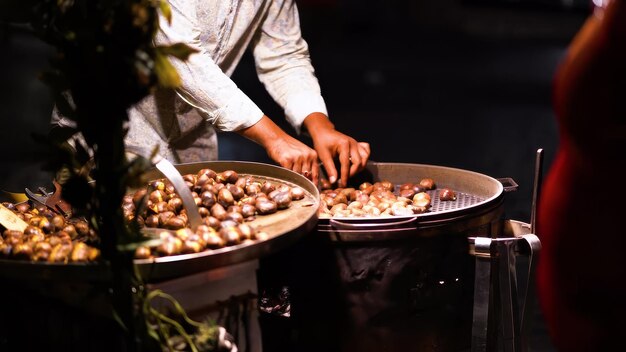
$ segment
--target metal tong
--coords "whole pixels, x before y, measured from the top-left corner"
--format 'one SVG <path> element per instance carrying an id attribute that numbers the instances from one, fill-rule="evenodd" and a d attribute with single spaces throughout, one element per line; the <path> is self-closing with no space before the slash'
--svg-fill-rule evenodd
<path id="1" fill-rule="evenodd" d="M 476 258 L 473 322 L 471 352 L 482 352 L 500 349 L 506 352 L 527 352 L 529 348 L 527 340 L 532 320 L 532 310 L 534 302 L 532 291 L 534 287 L 536 263 L 541 246 L 539 238 L 535 235 L 537 210 L 542 174 L 543 150 L 539 149 L 536 156 L 535 173 L 531 214 L 531 222 L 528 233 L 514 235 L 510 237 L 491 238 L 487 237 L 470 237 L 470 241 L 473 246 L 473 254 Z M 528 256 L 527 278 L 520 306 L 517 278 L 516 260 L 518 256 Z M 492 329 L 500 332 L 500 343 L 493 341 L 496 337 Z M 490 315 L 497 321 L 494 325 L 490 320 Z M 492 287 L 492 278 L 497 282 Z"/>
<path id="2" fill-rule="evenodd" d="M 62 189 L 60 184 L 55 180 L 53 180 L 53 184 L 55 188 L 54 192 L 49 192 L 43 187 L 38 187 L 39 194 L 32 191 L 28 188 L 25 188 L 25 192 L 27 197 L 32 201 L 39 203 L 60 214 L 66 217 L 70 217 L 72 212 L 72 208 L 70 204 L 63 200 L 61 196 Z"/>

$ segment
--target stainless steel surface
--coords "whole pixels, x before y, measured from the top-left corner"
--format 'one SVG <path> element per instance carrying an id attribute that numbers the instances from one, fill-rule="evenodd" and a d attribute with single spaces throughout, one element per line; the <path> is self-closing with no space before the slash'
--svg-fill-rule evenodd
<path id="1" fill-rule="evenodd" d="M 503 184 L 495 178 L 475 172 L 449 167 L 420 164 L 370 162 L 354 183 L 388 180 L 397 186 L 407 182 L 418 182 L 424 178 L 432 178 L 435 182 L 438 188 L 427 192 L 431 195 L 432 208 L 429 212 L 407 216 L 355 218 L 321 218 L 318 223 L 318 230 L 329 234 L 333 241 L 376 241 L 403 238 L 414 236 L 429 236 L 444 233 L 462 233 L 469 230 L 488 226 L 503 215 Z M 449 188 L 457 192 L 457 201 L 439 201 L 438 191 L 442 188 Z"/>
<path id="2" fill-rule="evenodd" d="M 540 193 L 540 189 L 542 181 L 543 167 L 543 149 L 538 149 L 536 154 L 534 179 L 531 208 L 531 219 L 530 224 L 532 233 L 536 232 L 536 216 Z"/>
<path id="3" fill-rule="evenodd" d="M 292 186 L 298 186 L 304 189 L 306 194 L 304 199 L 292 202 L 289 208 L 269 215 L 259 216 L 255 220 L 248 223 L 258 231 L 263 231 L 270 235 L 268 239 L 226 247 L 214 250 L 207 250 L 200 253 L 177 255 L 148 259 L 134 260 L 141 274 L 147 281 L 158 281 L 182 276 L 206 270 L 234 264 L 259 258 L 284 248 L 293 243 L 314 228 L 317 222 L 317 210 L 319 206 L 319 192 L 313 183 L 301 175 L 284 168 L 261 163 L 234 161 L 215 161 L 174 165 L 181 175 L 196 173 L 203 168 L 209 168 L 217 172 L 228 170 L 234 170 L 241 176 L 248 175 L 260 180 L 267 180 Z M 158 170 L 154 170 L 146 175 L 150 179 L 155 179 L 163 177 L 162 173 Z"/>
<path id="4" fill-rule="evenodd" d="M 519 187 L 519 185 L 513 179 L 509 177 L 504 177 L 506 178 L 497 178 L 498 181 L 503 184 L 503 188 L 504 192 L 510 192 L 517 191 Z"/>
<path id="5" fill-rule="evenodd" d="M 486 351 L 488 346 L 488 331 L 489 304 L 491 277 L 491 238 L 485 237 L 476 237 L 474 241 L 474 254 L 476 258 L 475 267 L 474 296 L 471 349 L 471 352 Z"/>
<path id="6" fill-rule="evenodd" d="M 499 278 L 499 294 L 502 301 L 500 306 L 501 310 L 502 345 L 504 352 L 509 352 L 520 351 L 520 336 L 518 336 L 520 322 L 518 304 L 518 289 L 516 271 L 515 248 L 519 239 L 514 238 L 502 238 L 496 239 L 495 249 L 498 260 Z"/>
<path id="7" fill-rule="evenodd" d="M 289 208 L 269 215 L 259 216 L 249 224 L 259 231 L 264 231 L 269 235 L 267 239 L 249 242 L 214 250 L 207 250 L 199 253 L 178 255 L 148 259 L 136 259 L 135 263 L 140 274 L 146 282 L 158 282 L 221 267 L 257 259 L 287 247 L 312 230 L 317 222 L 317 211 L 319 204 L 319 192 L 313 183 L 299 174 L 283 168 L 262 163 L 231 161 L 208 162 L 174 165 L 180 174 L 195 173 L 202 168 L 210 168 L 217 172 L 228 170 L 235 170 L 241 175 L 249 175 L 253 177 L 304 188 L 306 195 L 303 200 L 293 201 Z M 109 279 L 108 265 L 104 264 L 95 264 L 69 263 L 65 264 L 45 263 L 0 259 L 0 276 L 29 280 L 92 281 L 100 281 Z M 165 177 L 158 168 L 147 173 L 148 180 Z"/>
<path id="8" fill-rule="evenodd" d="M 190 228 L 195 231 L 202 223 L 202 219 L 198 211 L 198 208 L 189 189 L 178 170 L 166 159 L 162 158 L 154 165 L 172 184 L 183 203 L 184 208 L 186 209 Z"/>
<path id="9" fill-rule="evenodd" d="M 532 291 L 535 286 L 535 273 L 539 252 L 541 249 L 541 243 L 539 239 L 535 234 L 530 233 L 522 235 L 522 237 L 528 245 L 524 250 L 529 259 L 527 271 L 528 275 L 523 301 L 520 332 L 521 338 L 521 345 L 522 351 L 527 351 L 529 347 L 528 339 L 532 330 L 531 328 L 533 320 L 532 315 L 535 303 L 535 295 Z"/>
<path id="10" fill-rule="evenodd" d="M 534 274 L 538 253 L 541 247 L 538 237 L 530 232 L 531 225 L 523 222 L 512 220 L 506 220 L 502 228 L 504 233 L 497 238 L 469 237 L 471 253 L 476 257 L 474 303 L 474 310 L 471 352 L 488 351 L 495 351 L 497 344 L 504 351 L 528 351 L 528 340 L 531 318 L 530 314 L 534 304 L 533 295 L 531 291 L 534 287 Z M 516 261 L 519 256 L 528 257 L 527 280 L 523 287 L 521 307 L 518 298 L 519 287 L 517 280 L 517 272 Z M 499 268 L 499 272 L 494 276 L 492 266 Z M 494 290 L 498 290 L 498 294 L 493 295 Z M 500 339 L 500 345 L 496 343 L 496 339 Z M 490 323 L 488 319 L 497 319 Z M 489 332 L 489 328 L 495 329 Z M 496 332 L 500 333 L 499 337 Z"/>

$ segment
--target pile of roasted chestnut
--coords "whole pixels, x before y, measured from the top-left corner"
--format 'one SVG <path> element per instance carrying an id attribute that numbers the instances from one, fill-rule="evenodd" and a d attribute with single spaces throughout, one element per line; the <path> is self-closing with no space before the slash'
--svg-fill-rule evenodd
<path id="1" fill-rule="evenodd" d="M 305 192 L 302 188 L 247 175 L 240 177 L 236 171 L 230 170 L 219 172 L 206 168 L 200 170 L 195 174 L 184 174 L 183 178 L 192 195 L 202 220 L 202 224 L 192 231 L 189 224 L 187 212 L 179 195 L 170 181 L 166 179 L 153 180 L 146 186 L 125 197 L 123 204 L 124 214 L 128 220 L 136 220 L 145 227 L 169 230 L 160 232 L 161 244 L 154 247 L 139 247 L 136 252 L 136 258 L 140 259 L 189 253 L 196 253 L 210 249 L 215 249 L 267 238 L 268 234 L 258 231 L 248 223 L 258 216 L 271 214 L 288 208 L 294 200 L 299 200 L 305 198 Z"/>
<path id="2" fill-rule="evenodd" d="M 321 182 L 320 205 L 318 213 L 319 218 L 346 217 L 371 217 L 404 216 L 428 212 L 431 207 L 431 196 L 428 191 L 436 189 L 436 182 L 430 178 L 424 178 L 415 183 L 408 182 L 396 187 L 392 182 L 384 180 L 373 183 L 367 182 L 362 183 L 357 187 L 333 188 L 326 182 Z M 456 194 L 452 190 L 445 188 L 440 191 L 440 200 L 456 200 Z M 442 197 L 441 191 L 445 191 L 445 196 Z"/>
<path id="3" fill-rule="evenodd" d="M 5 229 L 0 238 L 0 258 L 56 263 L 81 262 L 89 262 L 96 261 L 100 255 L 100 250 L 88 244 L 97 241 L 97 236 L 86 221 L 80 219 L 66 218 L 43 205 L 32 206 L 27 202 L 15 204 L 4 202 L 3 205 L 24 220 L 29 225 L 22 231 Z"/>

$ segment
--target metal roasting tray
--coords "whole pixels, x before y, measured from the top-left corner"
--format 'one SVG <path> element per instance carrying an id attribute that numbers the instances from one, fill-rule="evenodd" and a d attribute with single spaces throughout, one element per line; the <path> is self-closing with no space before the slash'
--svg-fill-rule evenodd
<path id="1" fill-rule="evenodd" d="M 135 259 L 136 266 L 144 282 L 157 282 L 184 276 L 260 258 L 285 248 L 313 230 L 318 221 L 319 193 L 315 185 L 308 179 L 288 169 L 263 163 L 236 161 L 215 161 L 174 165 L 181 175 L 195 173 L 204 168 L 209 168 L 217 172 L 234 169 L 240 176 L 251 176 L 256 179 L 266 180 L 303 188 L 306 194 L 304 199 L 292 202 L 289 208 L 269 215 L 259 216 L 255 220 L 248 223 L 258 231 L 264 231 L 269 235 L 267 239 L 191 254 L 174 255 L 149 259 Z M 99 281 L 108 279 L 110 274 L 106 264 L 80 263 L 56 264 L 0 259 L 0 276 L 28 280 L 36 279 L 70 281 Z M 146 174 L 148 180 L 163 178 L 164 174 L 156 168 Z"/>
<path id="2" fill-rule="evenodd" d="M 357 188 L 363 182 L 373 182 L 387 180 L 393 183 L 397 190 L 401 184 L 408 182 L 418 183 L 422 178 L 432 178 L 436 184 L 436 189 L 428 191 L 431 196 L 432 207 L 428 212 L 406 216 L 376 217 L 342 217 L 320 218 L 318 222 L 318 230 L 329 233 L 333 241 L 376 241 L 414 236 L 417 229 L 421 235 L 435 235 L 443 231 L 458 232 L 488 223 L 502 215 L 503 196 L 504 192 L 516 189 L 517 185 L 511 178 L 498 179 L 476 172 L 450 167 L 423 164 L 376 162 L 370 161 L 362 172 L 351 179 L 348 186 Z M 438 193 L 441 188 L 449 188 L 457 193 L 457 199 L 453 201 L 440 201 Z"/>

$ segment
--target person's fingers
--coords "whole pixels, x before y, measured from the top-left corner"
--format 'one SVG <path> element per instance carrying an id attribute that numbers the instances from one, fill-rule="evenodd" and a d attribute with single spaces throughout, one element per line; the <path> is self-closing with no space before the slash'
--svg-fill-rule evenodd
<path id="1" fill-rule="evenodd" d="M 362 169 L 362 160 L 361 155 L 359 152 L 359 148 L 357 143 L 355 142 L 352 146 L 351 144 L 350 153 L 350 163 L 351 161 L 350 170 L 350 177 L 354 176 L 354 175 Z"/>
<path id="2" fill-rule="evenodd" d="M 301 174 L 310 180 L 314 180 L 314 172 L 316 176 L 318 172 L 317 160 L 318 160 L 317 152 L 312 149 L 308 148 L 305 150 L 303 150 L 298 161 L 299 166 L 295 167 L 295 169 L 299 169 Z M 299 171 L 293 170 L 297 172 Z"/>
<path id="3" fill-rule="evenodd" d="M 316 157 L 316 159 L 311 165 L 311 175 L 310 180 L 316 185 L 318 184 L 319 178 L 319 165 Z"/>
<path id="4" fill-rule="evenodd" d="M 328 177 L 328 181 L 333 185 L 337 180 L 337 172 L 336 167 L 333 160 L 332 154 L 326 150 L 322 150 L 318 152 L 320 160 L 326 172 L 326 176 Z"/>
<path id="5" fill-rule="evenodd" d="M 289 158 L 280 158 L 276 161 L 278 161 L 279 165 L 283 167 L 288 169 L 293 170 L 294 164 L 293 160 Z"/>
<path id="6" fill-rule="evenodd" d="M 351 156 L 350 151 L 350 142 L 340 143 L 339 150 L 339 154 L 340 170 L 341 176 L 339 184 L 340 187 L 345 187 L 348 179 L 350 175 L 350 166 L 351 162 L 350 160 Z"/>
<path id="7" fill-rule="evenodd" d="M 371 153 L 371 151 L 370 144 L 366 142 L 358 142 L 358 151 L 361 157 L 361 167 L 364 168 L 367 164 L 367 162 Z"/>
<path id="8" fill-rule="evenodd" d="M 303 171 L 305 171 L 305 168 L 303 168 L 303 162 L 300 160 L 296 160 L 293 164 L 291 168 L 291 170 L 297 173 L 302 174 Z"/>

